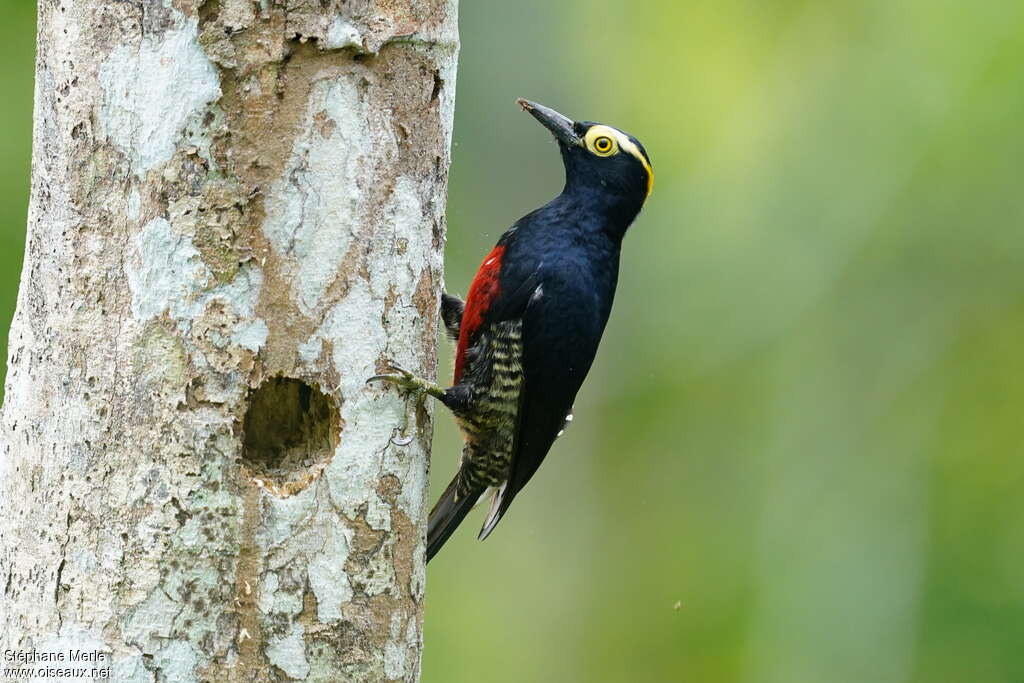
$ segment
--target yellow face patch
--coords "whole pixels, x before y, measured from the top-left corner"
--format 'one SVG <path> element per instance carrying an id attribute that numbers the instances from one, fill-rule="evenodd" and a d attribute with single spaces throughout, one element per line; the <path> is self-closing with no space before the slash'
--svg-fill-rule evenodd
<path id="1" fill-rule="evenodd" d="M 612 127 L 604 125 L 593 125 L 586 133 L 583 139 L 585 147 L 593 154 L 600 157 L 609 157 L 624 151 L 638 160 L 645 170 L 647 177 L 647 196 L 649 196 L 653 186 L 653 171 L 648 161 L 635 143 L 624 133 Z"/>

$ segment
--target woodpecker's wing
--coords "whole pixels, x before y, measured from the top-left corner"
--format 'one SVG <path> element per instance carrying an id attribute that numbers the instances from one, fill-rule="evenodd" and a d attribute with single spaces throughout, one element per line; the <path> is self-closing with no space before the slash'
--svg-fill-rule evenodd
<path id="1" fill-rule="evenodd" d="M 450 333 L 457 330 L 458 342 L 456 357 L 455 385 L 461 381 L 464 369 L 472 365 L 467 356 L 468 349 L 474 344 L 477 330 L 482 328 L 485 319 L 490 323 L 521 319 L 532 295 L 538 286 L 540 266 L 524 276 L 507 272 L 499 285 L 504 245 L 500 244 L 485 259 L 472 284 L 465 304 L 457 299 L 446 294 L 442 298 L 442 316 Z M 427 541 L 427 562 L 433 558 L 476 503 L 483 490 L 462 498 L 457 495 L 459 483 L 462 474 L 461 470 L 455 476 L 429 514 Z"/>
<path id="2" fill-rule="evenodd" d="M 577 392 L 582 381 L 579 371 L 585 376 L 590 361 L 576 362 L 574 349 L 553 350 L 548 342 L 549 334 L 564 322 L 547 309 L 542 301 L 542 289 L 535 283 L 539 276 L 535 275 L 523 314 L 523 353 L 521 361 L 524 375 L 517 417 L 517 427 L 513 444 L 509 479 L 498 491 L 479 536 L 482 541 L 495 527 L 515 497 L 535 473 L 565 425 Z"/>
<path id="3" fill-rule="evenodd" d="M 540 265 L 516 278 L 504 267 L 503 258 L 506 248 L 516 233 L 509 231 L 485 258 L 472 281 L 461 315 L 455 361 L 454 384 L 458 384 L 466 367 L 469 351 L 485 320 L 492 322 L 519 318 L 539 280 Z"/>

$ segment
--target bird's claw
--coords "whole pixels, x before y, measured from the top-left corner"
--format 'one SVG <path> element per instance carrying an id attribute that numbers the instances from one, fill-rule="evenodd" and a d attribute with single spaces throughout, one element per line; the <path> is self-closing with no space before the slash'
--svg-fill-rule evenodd
<path id="1" fill-rule="evenodd" d="M 367 379 L 366 383 L 380 381 L 394 384 L 407 393 L 419 393 L 424 391 L 423 382 L 417 378 L 410 372 L 393 363 L 388 363 L 385 367 L 388 373 L 375 375 Z"/>
<path id="2" fill-rule="evenodd" d="M 426 391 L 423 381 L 418 379 L 414 374 L 389 361 L 385 367 L 388 373 L 375 375 L 366 380 L 367 384 L 377 381 L 393 384 L 401 391 L 414 399 L 414 412 L 418 409 L 425 397 Z M 415 439 L 414 435 L 408 433 L 410 420 L 408 407 L 403 416 L 403 421 L 400 427 L 395 428 L 390 441 L 397 446 L 407 446 Z"/>
<path id="3" fill-rule="evenodd" d="M 405 430 L 407 429 L 407 424 L 402 424 L 403 426 L 395 429 L 391 438 L 390 442 L 395 445 L 401 447 L 405 447 L 412 443 L 415 437 L 411 434 L 405 434 Z M 406 418 L 406 423 L 409 421 Z"/>

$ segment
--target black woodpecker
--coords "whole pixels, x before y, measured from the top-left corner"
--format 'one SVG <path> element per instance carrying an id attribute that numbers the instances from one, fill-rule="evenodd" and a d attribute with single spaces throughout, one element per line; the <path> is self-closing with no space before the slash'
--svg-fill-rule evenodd
<path id="1" fill-rule="evenodd" d="M 653 174 L 649 157 L 637 139 L 613 127 L 591 122 L 575 122 L 547 107 L 520 98 L 517 103 L 553 133 L 562 155 L 566 178 L 562 192 L 548 204 L 524 216 L 504 234 L 483 261 L 471 285 L 465 303 L 447 294 L 442 296 L 441 315 L 448 332 L 457 342 L 453 386 L 446 389 L 392 366 L 393 374 L 375 376 L 369 381 L 388 381 L 409 392 L 434 396 L 453 412 L 465 437 L 461 467 L 433 509 L 428 523 L 427 560 L 435 555 L 472 507 L 488 493 L 492 494 L 490 510 L 478 537 L 482 540 L 493 530 L 516 496 L 534 474 L 559 434 L 572 419 L 572 404 L 592 364 L 614 301 L 622 239 L 652 190 Z"/>

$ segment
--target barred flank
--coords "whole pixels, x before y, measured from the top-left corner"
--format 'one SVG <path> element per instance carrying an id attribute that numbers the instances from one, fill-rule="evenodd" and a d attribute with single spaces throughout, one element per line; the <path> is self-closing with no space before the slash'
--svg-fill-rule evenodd
<path id="1" fill-rule="evenodd" d="M 486 487 L 499 485 L 507 479 L 510 468 L 520 395 L 523 379 L 521 363 L 522 349 L 522 322 L 518 321 L 501 321 L 489 327 L 481 336 L 480 350 L 467 373 L 468 379 L 482 379 L 472 389 L 473 398 L 470 410 L 459 416 L 459 422 L 468 439 L 463 452 L 463 465 L 459 485 L 459 496 L 477 494 Z"/>

